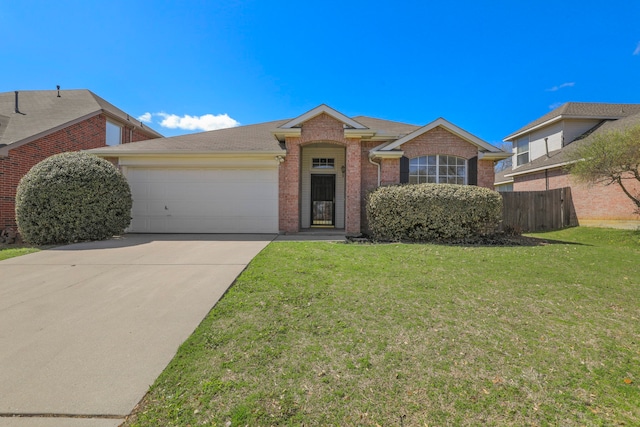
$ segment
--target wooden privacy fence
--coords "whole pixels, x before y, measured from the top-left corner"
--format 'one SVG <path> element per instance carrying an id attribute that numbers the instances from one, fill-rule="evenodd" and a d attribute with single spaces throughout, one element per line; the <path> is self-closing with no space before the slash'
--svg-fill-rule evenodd
<path id="1" fill-rule="evenodd" d="M 503 200 L 503 230 L 512 230 L 522 232 L 547 231 L 578 225 L 577 219 L 571 196 L 571 191 L 569 187 L 544 191 L 532 191 L 502 192 Z"/>

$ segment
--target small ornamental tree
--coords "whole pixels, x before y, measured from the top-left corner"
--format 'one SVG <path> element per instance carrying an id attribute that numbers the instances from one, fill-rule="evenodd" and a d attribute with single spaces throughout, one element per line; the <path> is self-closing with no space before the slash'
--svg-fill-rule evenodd
<path id="1" fill-rule="evenodd" d="M 25 241 L 35 244 L 53 244 L 106 239 L 123 232 L 130 222 L 131 218 L 132 196 L 126 179 L 114 165 L 105 160 L 90 154 L 81 152 L 69 152 L 52 156 L 35 165 L 21 180 L 17 188 L 16 201 L 16 219 L 21 236 Z"/>
<path id="2" fill-rule="evenodd" d="M 640 214 L 640 124 L 626 129 L 593 134 L 590 142 L 575 149 L 572 160 L 574 161 L 569 167 L 570 173 L 580 181 L 591 183 L 599 183 L 605 185 L 617 184 L 628 198 L 633 201 L 637 209 L 635 213 Z"/>

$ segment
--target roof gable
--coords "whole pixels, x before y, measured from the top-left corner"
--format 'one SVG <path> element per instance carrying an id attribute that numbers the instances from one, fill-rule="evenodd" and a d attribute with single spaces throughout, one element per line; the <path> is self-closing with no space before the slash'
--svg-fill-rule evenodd
<path id="1" fill-rule="evenodd" d="M 305 122 L 324 113 L 341 122 L 348 128 L 353 129 L 368 129 L 367 127 L 350 118 L 325 104 L 321 104 L 313 109 L 291 120 L 279 127 L 281 129 L 290 129 L 300 127 Z"/>
<path id="2" fill-rule="evenodd" d="M 0 143 L 6 150 L 25 144 L 59 130 L 102 113 L 124 124 L 127 123 L 152 137 L 158 137 L 162 135 L 132 118 L 126 113 L 89 91 L 90 90 L 49 90 L 19 91 L 17 95 L 17 113 L 16 109 L 16 92 L 0 92 Z"/>
<path id="3" fill-rule="evenodd" d="M 456 135 L 466 141 L 485 151 L 492 152 L 501 152 L 502 150 L 473 135 L 461 128 L 451 123 L 443 118 L 438 118 L 432 122 L 410 133 L 403 137 L 380 149 L 380 151 L 389 151 L 398 148 L 403 144 L 410 141 L 419 136 L 439 126 Z"/>
<path id="4" fill-rule="evenodd" d="M 567 102 L 505 137 L 503 141 L 509 141 L 514 139 L 536 129 L 544 127 L 561 120 L 570 118 L 579 119 L 583 118 L 616 120 L 633 114 L 640 113 L 640 104 L 621 104 L 599 103 L 571 102 Z"/>
<path id="5" fill-rule="evenodd" d="M 573 152 L 580 147 L 589 144 L 599 135 L 611 132 L 620 131 L 636 126 L 640 126 L 640 112 L 638 113 L 629 115 L 620 119 L 607 121 L 601 124 L 596 128 L 588 131 L 560 149 L 548 153 L 550 154 L 539 157 L 524 165 L 515 168 L 507 172 L 504 176 L 511 177 L 531 173 L 544 170 L 562 167 L 574 161 Z"/>

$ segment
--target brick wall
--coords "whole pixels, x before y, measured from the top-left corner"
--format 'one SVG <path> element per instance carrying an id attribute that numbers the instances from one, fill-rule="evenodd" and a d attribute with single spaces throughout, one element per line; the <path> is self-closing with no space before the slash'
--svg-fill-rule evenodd
<path id="1" fill-rule="evenodd" d="M 345 230 L 347 234 L 356 234 L 366 229 L 366 195 L 378 186 L 378 168 L 368 161 L 369 151 L 380 142 L 362 141 L 358 138 L 345 138 L 343 124 L 329 115 L 322 114 L 303 123 L 300 137 L 286 137 L 287 156 L 280 166 L 279 179 L 280 190 L 279 199 L 280 216 L 279 225 L 281 232 L 298 232 L 300 225 L 300 147 L 307 144 L 318 143 L 326 143 L 339 144 L 346 147 L 346 171 Z M 470 159 L 478 155 L 477 147 L 442 128 L 437 127 L 404 144 L 402 148 L 408 158 L 429 155 L 450 155 Z M 381 164 L 380 185 L 398 184 L 400 180 L 400 159 L 384 159 L 376 161 Z M 478 161 L 478 185 L 493 188 L 494 173 L 493 161 Z"/>
<path id="2" fill-rule="evenodd" d="M 404 144 L 401 148 L 405 153 L 406 157 L 411 158 L 430 155 L 450 155 L 468 159 L 475 157 L 478 153 L 477 147 L 467 142 L 446 130 L 441 127 L 437 127 L 423 134 Z"/>
<path id="3" fill-rule="evenodd" d="M 292 233 L 299 232 L 300 222 L 300 202 L 299 198 L 300 188 L 300 156 L 301 152 L 300 148 L 301 138 L 295 137 L 286 137 L 285 144 L 287 154 L 284 160 L 279 167 L 279 229 L 281 232 Z"/>
<path id="4" fill-rule="evenodd" d="M 310 119 L 303 123 L 301 133 L 301 138 L 300 143 L 303 144 L 311 142 L 339 142 L 345 144 L 347 142 L 344 137 L 344 132 L 343 123 L 324 113 Z"/>
<path id="5" fill-rule="evenodd" d="M 468 160 L 474 157 L 478 156 L 478 148 L 445 129 L 440 127 L 436 127 L 406 143 L 401 147 L 404 152 L 406 157 L 411 158 L 432 155 L 449 155 L 463 158 Z M 494 169 L 494 162 L 490 160 L 478 160 L 478 180 L 477 185 L 483 187 L 493 189 L 494 178 L 495 174 Z"/>
<path id="6" fill-rule="evenodd" d="M 37 163 L 52 155 L 57 153 L 102 147 L 105 143 L 106 133 L 106 117 L 101 114 L 60 130 L 9 151 L 9 157 L 0 157 L 0 230 L 15 226 L 15 193 L 20 179 Z M 134 129 L 132 135 L 129 129 L 123 128 L 123 141 L 128 142 L 149 139 L 151 137 Z"/>
<path id="7" fill-rule="evenodd" d="M 640 216 L 634 214 L 635 206 L 617 185 L 606 186 L 598 184 L 593 185 L 578 183 L 566 172 L 559 168 L 550 170 L 545 177 L 545 171 L 514 177 L 514 191 L 537 191 L 546 190 L 548 181 L 548 189 L 553 189 L 565 187 L 571 187 L 574 206 L 579 221 L 640 221 Z M 640 185 L 634 185 L 633 189 L 636 193 L 640 192 Z"/>
<path id="8" fill-rule="evenodd" d="M 494 167 L 496 163 L 492 160 L 478 160 L 477 181 L 477 186 L 482 187 L 488 188 L 494 190 L 495 171 Z"/>
<path id="9" fill-rule="evenodd" d="M 361 157 L 360 138 L 345 138 L 343 123 L 324 113 L 303 122 L 300 137 L 285 137 L 285 144 L 287 151 L 287 155 L 279 170 L 279 227 L 281 232 L 291 233 L 300 231 L 300 162 L 301 146 L 314 143 L 331 143 L 346 147 L 345 218 L 345 233 L 350 234 L 356 234 L 360 232 L 361 210 Z"/>

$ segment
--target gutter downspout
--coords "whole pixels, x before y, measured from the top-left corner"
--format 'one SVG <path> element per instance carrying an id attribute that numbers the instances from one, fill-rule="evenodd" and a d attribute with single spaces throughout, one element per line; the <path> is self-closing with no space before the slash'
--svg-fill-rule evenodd
<path id="1" fill-rule="evenodd" d="M 368 160 L 369 162 L 377 167 L 377 187 L 380 187 L 381 179 L 381 164 L 373 161 L 372 157 L 370 156 L 369 155 Z"/>

